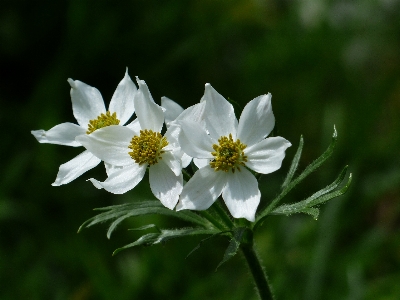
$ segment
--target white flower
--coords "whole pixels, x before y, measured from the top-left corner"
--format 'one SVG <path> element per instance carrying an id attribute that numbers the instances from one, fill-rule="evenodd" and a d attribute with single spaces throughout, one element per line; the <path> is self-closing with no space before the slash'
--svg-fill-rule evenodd
<path id="1" fill-rule="evenodd" d="M 40 143 L 46 143 L 63 145 L 75 147 L 83 146 L 74 139 L 80 135 L 88 135 L 100 128 L 115 124 L 124 125 L 130 118 L 134 112 L 134 99 L 137 89 L 135 85 L 128 74 L 127 69 L 124 77 L 118 85 L 111 99 L 108 112 L 106 111 L 103 99 L 100 93 L 97 89 L 77 80 L 68 79 L 71 89 L 70 93 L 72 102 L 73 113 L 79 125 L 71 123 L 63 123 L 56 126 L 47 131 L 41 130 L 30 131 Z M 99 164 L 101 160 L 87 150 L 71 160 L 61 165 L 55 181 L 52 185 L 57 186 L 69 183 L 87 171 L 93 168 Z M 107 172 L 113 167 L 105 165 Z"/>
<path id="2" fill-rule="evenodd" d="M 273 172 L 280 168 L 287 148 L 291 146 L 290 142 L 281 137 L 266 138 L 273 128 L 275 123 L 271 105 L 271 94 L 259 96 L 248 103 L 245 107 L 238 122 L 235 116 L 233 106 L 208 84 L 206 84 L 204 98 L 206 102 L 205 116 L 206 130 L 197 123 L 186 120 L 179 122 L 181 129 L 179 140 L 182 149 L 190 156 L 202 159 L 206 162 L 205 166 L 199 169 L 184 187 L 176 210 L 190 209 L 195 210 L 204 210 L 210 207 L 221 194 L 232 216 L 236 218 L 245 218 L 250 221 L 255 221 L 255 213 L 260 201 L 260 193 L 257 180 L 247 168 L 251 169 L 259 173 L 266 174 Z"/>
<path id="3" fill-rule="evenodd" d="M 109 164 L 119 167 L 108 174 L 108 178 L 103 182 L 92 179 L 88 179 L 98 188 L 102 188 L 115 194 L 122 194 L 134 188 L 144 177 L 147 167 L 149 167 L 149 173 L 150 187 L 155 197 L 161 201 L 163 205 L 171 209 L 175 207 L 183 187 L 180 156 L 180 148 L 177 140 L 168 129 L 164 136 L 160 135 L 164 120 L 163 108 L 155 103 L 145 82 L 138 79 L 139 89 L 134 99 L 137 118 L 130 127 L 114 126 L 109 126 L 98 130 L 89 135 L 82 135 L 77 137 L 77 141 L 100 159 Z"/>

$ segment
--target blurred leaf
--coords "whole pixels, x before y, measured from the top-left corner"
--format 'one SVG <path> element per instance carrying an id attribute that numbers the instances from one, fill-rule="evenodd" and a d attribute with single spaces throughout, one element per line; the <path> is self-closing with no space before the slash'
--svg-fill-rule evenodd
<path id="1" fill-rule="evenodd" d="M 181 229 L 177 229 L 161 230 L 161 233 L 150 233 L 143 236 L 134 242 L 123 247 L 117 249 L 113 252 L 113 256 L 114 255 L 123 250 L 129 248 L 136 246 L 143 245 L 154 245 L 163 242 L 165 242 L 171 239 L 180 237 L 191 236 L 210 234 L 213 235 L 220 232 L 216 229 L 191 228 L 183 228 Z"/>

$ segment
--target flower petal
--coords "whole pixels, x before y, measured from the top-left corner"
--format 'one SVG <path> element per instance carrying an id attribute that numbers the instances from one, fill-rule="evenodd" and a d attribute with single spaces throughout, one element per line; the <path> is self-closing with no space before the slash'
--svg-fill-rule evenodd
<path id="1" fill-rule="evenodd" d="M 215 139 L 218 139 L 222 136 L 227 136 L 232 133 L 234 139 L 236 139 L 236 134 L 238 123 L 237 119 L 236 119 L 233 106 L 208 83 L 205 86 L 205 93 L 203 98 L 206 102 L 205 114 L 205 118 L 207 129 L 212 137 Z"/>
<path id="2" fill-rule="evenodd" d="M 179 121 L 179 125 L 181 126 L 181 131 L 179 137 L 179 142 L 182 149 L 187 154 L 192 157 L 199 158 L 211 158 L 214 156 L 210 153 L 214 151 L 211 145 L 215 144 L 212 139 L 202 128 L 200 124 L 188 121 Z"/>
<path id="3" fill-rule="evenodd" d="M 140 131 L 141 129 L 140 124 L 138 119 L 136 117 L 136 119 L 129 123 L 130 124 L 125 125 L 125 127 L 127 127 L 133 131 L 134 133 L 134 135 L 140 135 Z"/>
<path id="4" fill-rule="evenodd" d="M 176 205 L 183 187 L 183 181 L 182 172 L 176 175 L 165 162 L 163 158 L 163 160 L 156 164 L 151 166 L 149 171 L 149 175 L 150 187 L 155 197 L 161 201 L 163 205 L 172 210 Z"/>
<path id="5" fill-rule="evenodd" d="M 249 102 L 245 107 L 242 112 L 239 122 L 237 138 L 241 139 L 241 142 L 245 144 L 249 147 L 259 142 L 269 135 L 274 127 L 275 123 L 275 118 L 272 111 L 271 98 L 272 97 L 270 93 L 267 95 L 263 95 L 256 98 Z"/>
<path id="6" fill-rule="evenodd" d="M 108 176 L 109 176 L 116 171 L 121 169 L 124 167 L 122 166 L 116 166 L 106 163 L 104 163 L 107 175 Z"/>
<path id="7" fill-rule="evenodd" d="M 171 127 L 170 125 L 164 135 L 168 142 L 168 144 L 165 148 L 165 150 L 169 150 L 173 151 L 180 150 L 179 138 L 180 130 L 180 126 L 176 125 L 176 123 L 171 123 Z"/>
<path id="8" fill-rule="evenodd" d="M 271 173 L 279 169 L 285 156 L 285 150 L 292 145 L 291 143 L 285 139 L 281 137 L 272 137 L 264 140 L 256 144 L 251 147 L 244 150 L 245 155 L 247 155 L 247 159 L 246 166 L 255 171 L 259 173 L 266 174 Z"/>
<path id="9" fill-rule="evenodd" d="M 261 194 L 258 188 L 258 183 L 255 177 L 245 168 L 241 168 L 241 171 L 237 171 L 234 173 L 227 173 L 228 177 L 227 183 L 223 190 L 222 195 L 224 201 L 228 208 L 228 209 L 234 218 L 245 218 L 252 222 L 255 220 L 255 214 L 260 201 Z"/>
<path id="10" fill-rule="evenodd" d="M 46 143 L 63 145 L 76 147 L 83 146 L 79 142 L 75 141 L 76 136 L 80 135 L 85 134 L 85 129 L 75 124 L 71 123 L 64 123 L 57 125 L 47 131 L 41 130 L 35 130 L 31 132 L 38 141 L 40 143 Z"/>
<path id="11" fill-rule="evenodd" d="M 225 172 L 215 172 L 210 166 L 206 166 L 205 168 L 199 169 L 184 187 L 182 191 L 181 197 L 176 209 L 177 211 L 185 209 L 200 210 L 205 210 L 209 208 L 219 196 L 222 192 L 227 180 Z"/>
<path id="12" fill-rule="evenodd" d="M 128 153 L 131 151 L 128 147 L 134 134 L 132 130 L 126 127 L 117 125 L 112 125 L 97 130 L 88 135 L 82 135 L 77 137 L 77 141 L 81 143 L 84 147 L 105 162 L 114 165 L 119 166 L 130 165 L 133 161 Z"/>
<path id="13" fill-rule="evenodd" d="M 99 189 L 103 188 L 109 192 L 116 194 L 122 194 L 134 188 L 143 178 L 147 168 L 147 164 L 140 165 L 135 163 L 118 170 L 113 171 L 111 175 L 103 182 L 101 182 L 93 178 L 89 179 L 95 187 Z"/>
<path id="14" fill-rule="evenodd" d="M 69 183 L 87 171 L 93 168 L 99 164 L 101 160 L 88 151 L 86 150 L 68 162 L 61 165 L 55 181 L 51 186 L 58 186 Z"/>
<path id="15" fill-rule="evenodd" d="M 97 89 L 86 84 L 78 80 L 68 79 L 71 89 L 70 93 L 72 102 L 73 113 L 79 125 L 83 127 L 86 131 L 90 120 L 96 119 L 100 114 L 106 112 L 104 102 L 100 93 Z"/>
<path id="16" fill-rule="evenodd" d="M 199 168 L 199 169 L 204 167 L 208 165 L 209 165 L 209 164 L 211 160 L 212 159 L 202 159 L 194 158 L 193 160 L 195 165 Z"/>
<path id="17" fill-rule="evenodd" d="M 166 109 L 165 110 L 164 115 L 165 119 L 165 123 L 168 124 L 172 121 L 174 121 L 184 110 L 181 106 L 174 101 L 166 97 L 162 97 L 161 100 L 161 106 Z"/>
<path id="18" fill-rule="evenodd" d="M 161 132 L 164 120 L 163 110 L 160 106 L 155 103 L 145 82 L 145 81 L 137 79 L 139 89 L 136 94 L 134 101 L 136 112 L 137 117 L 139 121 L 141 128 L 144 129 L 152 130 L 155 132 Z"/>
<path id="19" fill-rule="evenodd" d="M 161 161 L 169 167 L 176 176 L 178 176 L 182 171 L 182 167 L 180 159 L 175 156 L 172 152 L 166 152 L 162 154 L 162 160 L 160 160 L 161 163 Z"/>
<path id="20" fill-rule="evenodd" d="M 185 153 L 183 151 L 182 154 L 183 152 L 181 159 L 182 168 L 186 168 L 190 163 L 192 161 L 192 157 L 191 157 Z"/>
<path id="21" fill-rule="evenodd" d="M 194 122 L 200 123 L 204 121 L 204 117 L 206 105 L 206 101 L 203 101 L 187 108 L 176 118 L 177 122 L 179 120 L 186 120 Z"/>
<path id="22" fill-rule="evenodd" d="M 118 85 L 114 93 L 110 102 L 109 109 L 110 113 L 116 112 L 117 117 L 120 121 L 120 125 L 124 125 L 130 118 L 134 112 L 134 99 L 137 89 L 134 83 L 128 74 L 128 69 L 126 69 L 125 76 Z"/>

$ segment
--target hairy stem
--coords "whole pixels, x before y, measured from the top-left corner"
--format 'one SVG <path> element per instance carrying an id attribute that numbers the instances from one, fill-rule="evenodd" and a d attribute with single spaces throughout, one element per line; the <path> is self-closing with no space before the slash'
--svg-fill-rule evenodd
<path id="1" fill-rule="evenodd" d="M 272 291 L 271 285 L 268 281 L 268 278 L 260 262 L 259 258 L 256 253 L 254 248 L 253 241 L 249 244 L 242 244 L 241 249 L 246 259 L 248 265 L 252 274 L 261 300 L 273 300 L 274 298 Z"/>

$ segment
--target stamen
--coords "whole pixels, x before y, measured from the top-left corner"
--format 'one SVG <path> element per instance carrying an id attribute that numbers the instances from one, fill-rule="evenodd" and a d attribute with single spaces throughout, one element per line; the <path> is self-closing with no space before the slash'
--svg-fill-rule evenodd
<path id="1" fill-rule="evenodd" d="M 140 165 L 144 163 L 148 163 L 149 165 L 153 165 L 157 163 L 159 159 L 161 160 L 164 152 L 163 148 L 168 145 L 167 139 L 157 132 L 154 131 L 145 129 L 147 130 L 141 130 L 139 136 L 134 136 L 131 141 L 129 147 L 132 151 L 129 154 L 135 162 Z"/>
<path id="2" fill-rule="evenodd" d="M 111 115 L 110 111 L 107 111 L 106 114 L 103 113 L 95 119 L 94 120 L 90 120 L 88 125 L 88 129 L 85 134 L 89 134 L 93 132 L 98 129 L 112 125 L 119 125 L 120 121 L 121 120 L 117 119 L 116 112 L 115 112 Z"/>
<path id="3" fill-rule="evenodd" d="M 210 166 L 216 171 L 221 170 L 227 172 L 231 169 L 233 174 L 237 168 L 241 172 L 240 166 L 245 166 L 245 162 L 247 162 L 247 156 L 245 155 L 243 150 L 248 146 L 241 143 L 240 138 L 233 142 L 232 134 L 229 134 L 229 137 L 224 136 L 219 138 L 218 141 L 219 145 L 215 144 L 211 147 L 216 151 L 211 153 L 215 158 L 210 162 Z"/>

